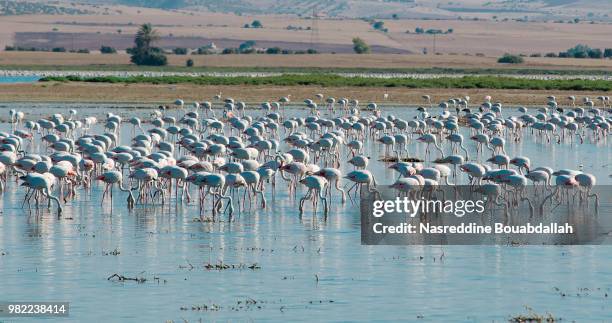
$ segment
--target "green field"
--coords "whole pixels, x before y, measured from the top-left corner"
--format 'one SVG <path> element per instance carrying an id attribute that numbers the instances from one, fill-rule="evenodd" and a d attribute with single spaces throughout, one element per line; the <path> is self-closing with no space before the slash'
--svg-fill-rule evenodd
<path id="1" fill-rule="evenodd" d="M 121 77 L 112 76 L 94 77 L 67 76 L 63 77 L 48 77 L 41 79 L 41 82 L 55 81 L 62 82 L 124 83 L 176 84 L 217 85 L 259 85 L 282 86 L 311 86 L 334 87 L 393 87 L 416 88 L 445 88 L 468 89 L 511 89 L 534 90 L 561 90 L 584 91 L 612 91 L 612 81 L 572 79 L 566 80 L 547 80 L 516 78 L 512 77 L 486 76 L 445 77 L 420 79 L 414 78 L 386 78 L 364 77 L 349 77 L 330 74 L 284 74 L 277 76 L 254 77 L 240 76 L 219 77 L 215 76 L 169 76 L 151 77 L 143 76 Z"/>

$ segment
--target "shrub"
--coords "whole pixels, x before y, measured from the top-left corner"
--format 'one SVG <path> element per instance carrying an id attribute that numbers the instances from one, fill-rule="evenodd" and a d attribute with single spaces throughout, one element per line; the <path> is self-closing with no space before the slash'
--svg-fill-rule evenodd
<path id="1" fill-rule="evenodd" d="M 192 67 L 194 66 L 194 62 L 193 59 L 188 59 L 186 62 L 186 66 L 188 67 Z"/>
<path id="2" fill-rule="evenodd" d="M 355 39 L 354 37 L 352 41 L 353 43 L 353 49 L 355 53 L 360 54 L 370 53 L 370 49 L 369 45 L 364 42 L 361 38 L 357 37 Z"/>
<path id="3" fill-rule="evenodd" d="M 382 21 L 376 21 L 372 23 L 372 27 L 377 30 L 382 30 L 386 29 L 384 27 L 384 22 Z"/>
<path id="4" fill-rule="evenodd" d="M 498 63 L 513 64 L 520 64 L 524 62 L 524 60 L 521 56 L 517 55 L 508 54 L 504 54 L 503 56 L 498 59 Z"/>
<path id="5" fill-rule="evenodd" d="M 551 58 L 558 57 L 558 55 L 556 53 L 552 52 L 548 53 L 546 53 L 545 56 Z"/>
<path id="6" fill-rule="evenodd" d="M 244 42 L 239 45 L 239 51 L 244 53 L 250 49 L 252 49 L 256 44 L 256 42 L 252 40 L 249 40 Z"/>
<path id="7" fill-rule="evenodd" d="M 207 47 L 201 47 L 197 49 L 196 53 L 199 55 L 207 55 L 214 54 L 214 52 L 211 48 Z"/>
<path id="8" fill-rule="evenodd" d="M 88 54 L 90 53 L 89 49 L 80 49 L 76 52 L 79 53 L 84 54 Z"/>
<path id="9" fill-rule="evenodd" d="M 167 57 L 161 51 L 153 51 L 148 53 L 132 56 L 132 62 L 137 65 L 158 66 L 163 66 L 167 65 Z"/>
<path id="10" fill-rule="evenodd" d="M 66 52 L 66 49 L 63 47 L 56 47 L 52 49 L 52 52 Z"/>
<path id="11" fill-rule="evenodd" d="M 251 27 L 254 28 L 263 28 L 263 24 L 258 20 L 254 20 L 251 24 Z"/>
<path id="12" fill-rule="evenodd" d="M 612 57 L 612 48 L 606 48 L 604 51 L 603 55 L 605 58 L 609 58 Z"/>
<path id="13" fill-rule="evenodd" d="M 117 50 L 115 48 L 108 46 L 103 46 L 105 45 L 101 46 L 100 51 L 103 54 L 113 54 L 117 53 Z"/>
<path id="14" fill-rule="evenodd" d="M 174 48 L 173 51 L 174 54 L 177 55 L 187 55 L 188 50 L 186 49 L 188 48 Z"/>
<path id="15" fill-rule="evenodd" d="M 603 53 L 601 49 L 592 49 L 588 51 L 588 55 L 590 58 L 599 59 L 603 58 Z"/>
<path id="16" fill-rule="evenodd" d="M 282 50 L 278 47 L 270 47 L 272 48 L 267 48 L 266 50 L 266 54 L 279 54 L 281 51 Z"/>

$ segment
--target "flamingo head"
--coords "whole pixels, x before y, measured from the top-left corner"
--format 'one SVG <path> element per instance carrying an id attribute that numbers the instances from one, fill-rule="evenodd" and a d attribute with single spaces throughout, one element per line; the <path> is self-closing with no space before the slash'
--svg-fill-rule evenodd
<path id="1" fill-rule="evenodd" d="M 568 186 L 572 187 L 574 186 L 578 186 L 579 184 L 574 177 L 570 177 L 567 181 L 564 182 L 564 186 Z"/>

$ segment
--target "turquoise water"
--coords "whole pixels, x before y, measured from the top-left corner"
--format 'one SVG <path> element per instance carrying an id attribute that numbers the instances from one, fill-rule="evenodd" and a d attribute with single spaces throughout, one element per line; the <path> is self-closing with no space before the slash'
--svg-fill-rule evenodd
<path id="1" fill-rule="evenodd" d="M 163 322 L 167 321 L 300 321 L 504 321 L 516 315 L 530 313 L 526 306 L 541 315 L 550 315 L 564 321 L 610 321 L 612 290 L 612 246 L 521 247 L 499 246 L 364 246 L 360 244 L 359 208 L 349 202 L 343 205 L 335 198 L 328 218 L 311 214 L 309 205 L 302 217 L 298 216 L 296 201 L 288 196 L 283 181 L 279 179 L 275 199 L 267 191 L 268 209 L 241 210 L 234 222 L 208 223 L 195 222 L 198 212 L 196 205 L 139 207 L 128 213 L 124 194 L 115 189 L 113 203 L 99 204 L 103 187 L 96 183 L 89 194 L 79 190 L 78 198 L 67 203 L 61 220 L 45 209 L 28 211 L 20 206 L 25 192 L 12 181 L 0 201 L 0 301 L 70 301 L 71 316 L 57 321 Z M 550 144 L 527 136 L 523 143 L 507 145 L 508 155 L 528 155 L 533 165 L 575 169 L 582 164 L 585 171 L 595 174 L 600 184 L 611 184 L 609 163 L 612 153 L 609 142 L 582 145 Z M 398 176 L 375 159 L 383 152 L 372 144 L 365 146 L 372 159 L 369 167 L 380 184 L 390 184 Z M 145 282 L 107 280 L 115 273 L 129 277 L 146 278 Z M 424 156 L 424 145 L 410 144 L 410 152 Z M 229 270 L 206 269 L 206 264 L 230 264 Z M 392 112 L 407 118 L 414 113 L 412 109 L 397 109 Z M 123 126 L 122 143 L 129 141 L 131 126 Z M 27 111 L 28 116 L 56 112 L 49 110 Z M 476 146 L 469 142 L 468 148 L 472 154 Z M 151 111 L 137 111 L 144 116 Z M 298 198 L 306 192 L 300 188 Z M 351 170 L 343 164 L 343 171 Z"/>
<path id="2" fill-rule="evenodd" d="M 37 82 L 40 78 L 39 76 L 33 75 L 29 75 L 25 76 L 0 76 L 0 83 L 32 83 Z"/>

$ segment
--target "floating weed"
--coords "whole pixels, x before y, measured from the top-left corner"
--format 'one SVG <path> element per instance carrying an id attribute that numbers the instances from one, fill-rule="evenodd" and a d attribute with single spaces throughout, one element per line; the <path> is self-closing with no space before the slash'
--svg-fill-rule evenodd
<path id="1" fill-rule="evenodd" d="M 332 304 L 336 302 L 333 300 L 310 300 L 305 303 L 293 304 L 285 304 L 281 299 L 270 301 L 253 299 L 255 298 L 245 297 L 247 298 L 237 300 L 230 304 L 224 305 L 212 302 L 210 303 L 206 303 L 182 306 L 180 308 L 181 311 L 208 312 L 228 311 L 233 312 L 241 312 L 262 310 L 269 307 L 274 307 L 278 306 L 278 309 L 282 312 L 289 309 L 304 308 L 309 308 L 313 306 Z"/>
<path id="2" fill-rule="evenodd" d="M 559 296 L 564 297 L 583 297 L 596 296 L 600 296 L 607 299 L 610 288 L 587 288 L 589 287 L 577 288 L 576 293 L 564 291 L 557 287 L 553 287 L 553 289 Z"/>
<path id="3" fill-rule="evenodd" d="M 228 264 L 221 261 L 213 264 L 209 263 L 204 264 L 203 269 L 210 271 L 214 270 L 218 271 L 229 270 L 242 270 L 246 269 L 255 270 L 262 269 L 257 263 L 249 264 L 242 263 L 236 264 Z M 187 266 L 179 266 L 179 268 L 193 270 L 195 267 L 189 263 Z"/>
<path id="4" fill-rule="evenodd" d="M 108 281 L 121 282 L 130 281 L 134 281 L 140 284 L 144 283 L 148 280 L 144 277 L 128 277 L 115 273 L 107 278 Z"/>
<path id="5" fill-rule="evenodd" d="M 118 248 L 113 249 L 115 250 L 109 251 L 102 251 L 102 255 L 107 256 L 117 256 L 121 253 Z"/>
<path id="6" fill-rule="evenodd" d="M 525 306 L 529 314 L 521 314 L 510 318 L 508 322 L 519 323 L 524 323 L 539 322 L 537 323 L 545 322 L 550 323 L 554 322 L 558 322 L 562 320 L 561 318 L 555 318 L 551 313 L 547 313 L 545 316 L 536 313 L 531 307 Z"/>
<path id="7" fill-rule="evenodd" d="M 405 157 L 399 158 L 396 156 L 384 156 L 380 158 L 379 161 L 391 163 L 392 162 L 400 162 L 398 161 L 407 162 L 423 162 L 424 160 L 418 158 L 410 157 Z"/>

